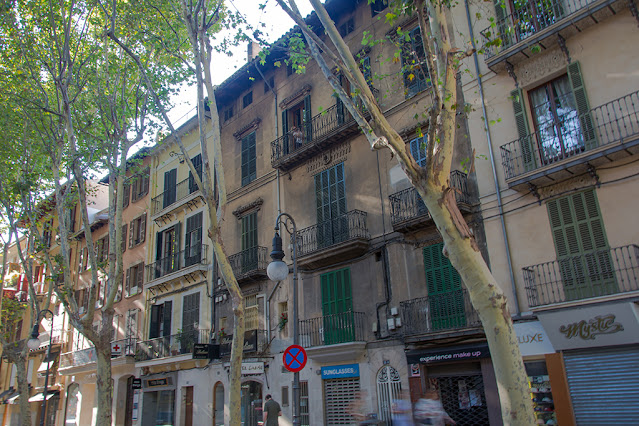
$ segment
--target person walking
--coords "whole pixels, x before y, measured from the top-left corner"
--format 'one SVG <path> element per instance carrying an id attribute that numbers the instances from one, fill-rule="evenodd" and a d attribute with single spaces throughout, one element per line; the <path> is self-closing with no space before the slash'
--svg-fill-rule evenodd
<path id="1" fill-rule="evenodd" d="M 271 395 L 267 394 L 265 397 L 265 402 L 263 412 L 263 416 L 264 426 L 277 426 L 280 424 L 278 419 L 282 414 L 280 404 L 273 400 Z"/>

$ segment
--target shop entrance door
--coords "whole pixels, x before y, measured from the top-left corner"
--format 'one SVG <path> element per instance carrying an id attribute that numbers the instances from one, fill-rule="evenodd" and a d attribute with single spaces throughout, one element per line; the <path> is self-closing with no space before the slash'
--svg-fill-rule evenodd
<path id="1" fill-rule="evenodd" d="M 258 422 L 262 421 L 263 404 L 262 403 L 262 384 L 254 381 L 248 381 L 241 384 L 241 406 L 242 426 L 258 426 Z"/>
<path id="2" fill-rule="evenodd" d="M 434 377 L 428 378 L 431 388 L 438 389 L 443 406 L 445 410 L 458 426 L 481 426 L 489 424 L 488 413 L 484 391 L 483 379 L 481 374 L 472 374 L 474 375 L 446 376 Z"/>

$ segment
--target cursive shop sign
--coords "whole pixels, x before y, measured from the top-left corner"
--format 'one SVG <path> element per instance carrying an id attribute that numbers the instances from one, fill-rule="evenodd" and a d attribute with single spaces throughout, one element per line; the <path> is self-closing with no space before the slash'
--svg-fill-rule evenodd
<path id="1" fill-rule="evenodd" d="M 583 320 L 569 324 L 559 326 L 559 330 L 567 339 L 578 338 L 585 340 L 594 340 L 597 335 L 608 334 L 612 334 L 625 330 L 622 324 L 615 321 L 616 316 L 612 314 L 597 316 L 587 321 Z"/>

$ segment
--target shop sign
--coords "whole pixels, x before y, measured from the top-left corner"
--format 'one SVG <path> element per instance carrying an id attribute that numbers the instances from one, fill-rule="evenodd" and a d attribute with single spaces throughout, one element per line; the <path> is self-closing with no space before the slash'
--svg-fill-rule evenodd
<path id="1" fill-rule="evenodd" d="M 243 362 L 241 365 L 241 374 L 244 375 L 256 375 L 263 374 L 264 372 L 264 362 Z"/>
<path id="2" fill-rule="evenodd" d="M 321 367 L 321 373 L 322 379 L 348 378 L 356 377 L 360 376 L 359 368 L 359 364 L 348 364 L 346 365 L 341 365 L 325 367 Z"/>
<path id="3" fill-rule="evenodd" d="M 151 379 L 147 380 L 147 386 L 150 387 L 166 386 L 169 385 L 169 379 L 167 378 L 160 378 L 158 379 Z"/>
<path id="4" fill-rule="evenodd" d="M 244 341 L 243 352 L 253 352 L 257 351 L 258 346 L 257 343 L 257 330 L 251 330 L 246 332 L 245 331 Z"/>
<path id="5" fill-rule="evenodd" d="M 541 355 L 555 352 L 554 348 L 549 338 L 542 325 L 539 321 L 529 321 L 525 322 L 518 322 L 513 325 L 518 339 L 519 346 L 522 356 L 526 356 Z"/>
<path id="6" fill-rule="evenodd" d="M 193 359 L 218 359 L 220 351 L 219 346 L 215 344 L 195 343 L 193 350 Z"/>
<path id="7" fill-rule="evenodd" d="M 133 390 L 137 390 L 142 389 L 142 383 L 141 378 L 133 378 L 131 387 Z"/>
<path id="8" fill-rule="evenodd" d="M 466 346 L 460 347 L 460 346 L 441 349 L 425 349 L 406 352 L 408 364 L 415 364 L 419 363 L 426 364 L 431 364 L 471 360 L 490 357 L 489 349 L 487 344 L 480 345 Z"/>
<path id="9" fill-rule="evenodd" d="M 632 302 L 621 303 L 562 310 L 537 314 L 540 320 L 546 330 L 555 349 L 562 350 L 639 343 L 639 308 Z"/>

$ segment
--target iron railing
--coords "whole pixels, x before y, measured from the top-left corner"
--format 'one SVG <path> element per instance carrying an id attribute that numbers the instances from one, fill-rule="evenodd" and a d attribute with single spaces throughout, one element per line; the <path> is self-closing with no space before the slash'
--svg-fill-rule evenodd
<path id="1" fill-rule="evenodd" d="M 513 8 L 513 3 L 509 4 L 511 13 L 506 14 L 509 10 L 503 7 L 508 1 L 494 7 L 501 7 L 506 17 L 496 20 L 487 28 L 480 32 L 487 44 L 484 48 L 486 60 L 490 58 L 536 34 L 589 5 L 597 2 L 599 0 L 545 0 L 532 2 L 518 2 L 518 6 Z"/>
<path id="2" fill-rule="evenodd" d="M 366 239 L 371 239 L 366 225 L 367 213 L 359 210 L 353 210 L 343 215 L 317 224 L 303 229 L 297 232 L 298 256 L 303 256 L 327 248 L 336 244 L 359 238 Z"/>
<path id="3" fill-rule="evenodd" d="M 191 194 L 197 191 L 198 189 L 194 179 L 188 178 L 176 184 L 174 188 L 167 189 L 162 193 L 152 199 L 151 208 L 152 206 L 152 215 L 156 214 L 168 207 L 186 198 Z"/>
<path id="4" fill-rule="evenodd" d="M 160 337 L 144 341 L 138 342 L 135 357 L 135 361 L 144 361 L 192 353 L 196 343 L 210 343 L 210 330 L 206 329 L 197 329 L 168 336 Z"/>
<path id="5" fill-rule="evenodd" d="M 97 355 L 94 347 L 61 354 L 60 361 L 60 368 L 65 368 L 82 366 L 90 363 L 97 362 Z M 135 338 L 126 338 L 112 342 L 112 354 L 111 358 L 114 359 L 135 355 L 137 339 Z"/>
<path id="6" fill-rule="evenodd" d="M 629 138 L 639 136 L 639 91 L 637 91 L 592 109 L 587 113 L 580 116 L 573 114 L 566 114 L 562 119 L 553 121 L 543 128 L 531 134 L 513 141 L 501 146 L 501 156 L 506 178 L 511 179 L 531 171 L 548 166 L 558 161 L 573 157 L 600 147 L 623 141 Z"/>
<path id="7" fill-rule="evenodd" d="M 462 328 L 481 327 L 481 322 L 477 313 L 473 307 L 466 289 L 458 289 L 442 293 L 400 302 L 403 322 L 403 331 L 405 335 L 425 334 Z"/>
<path id="8" fill-rule="evenodd" d="M 601 250 L 523 268 L 523 274 L 529 306 L 534 307 L 575 300 L 579 300 L 608 295 L 639 290 L 639 245 L 629 245 L 605 250 Z"/>
<path id="9" fill-rule="evenodd" d="M 267 257 L 267 248 L 265 247 L 257 246 L 252 248 L 244 250 L 238 253 L 231 255 L 228 259 L 231 266 L 236 277 L 237 278 L 260 271 L 265 271 L 268 265 L 269 261 Z"/>
<path id="10" fill-rule="evenodd" d="M 150 282 L 193 265 L 202 264 L 207 264 L 207 252 L 208 246 L 204 244 L 200 245 L 196 245 L 158 260 L 152 264 L 145 266 L 147 278 L 146 282 Z"/>
<path id="11" fill-rule="evenodd" d="M 316 142 L 335 132 L 343 126 L 349 126 L 355 121 L 343 106 L 338 104 L 330 107 L 321 113 L 312 117 L 310 124 L 304 124 L 297 134 L 293 131 L 289 131 L 275 140 L 271 142 L 271 161 L 274 162 L 298 150 L 307 144 Z"/>
<path id="12" fill-rule="evenodd" d="M 268 336 L 266 330 L 258 329 L 254 330 L 249 330 L 245 331 L 244 346 L 243 353 L 263 353 L 266 349 L 268 345 Z M 227 337 L 222 339 L 218 338 L 216 342 L 220 344 L 220 356 L 223 357 L 231 354 L 231 348 L 232 336 L 225 336 Z"/>
<path id="13" fill-rule="evenodd" d="M 365 341 L 365 313 L 348 311 L 343 313 L 332 314 L 310 319 L 303 320 L 299 321 L 299 337 L 300 346 L 305 347 L 310 347 L 323 346 L 343 343 Z"/>
<path id="14" fill-rule="evenodd" d="M 430 215 L 422 199 L 414 187 L 410 187 L 389 196 L 391 207 L 391 220 L 393 225 L 403 222 L 421 217 L 428 219 Z M 468 188 L 467 179 L 467 175 L 460 171 L 453 171 L 451 174 L 451 187 L 455 191 L 455 195 L 457 203 L 461 203 L 470 204 L 471 198 Z"/>

